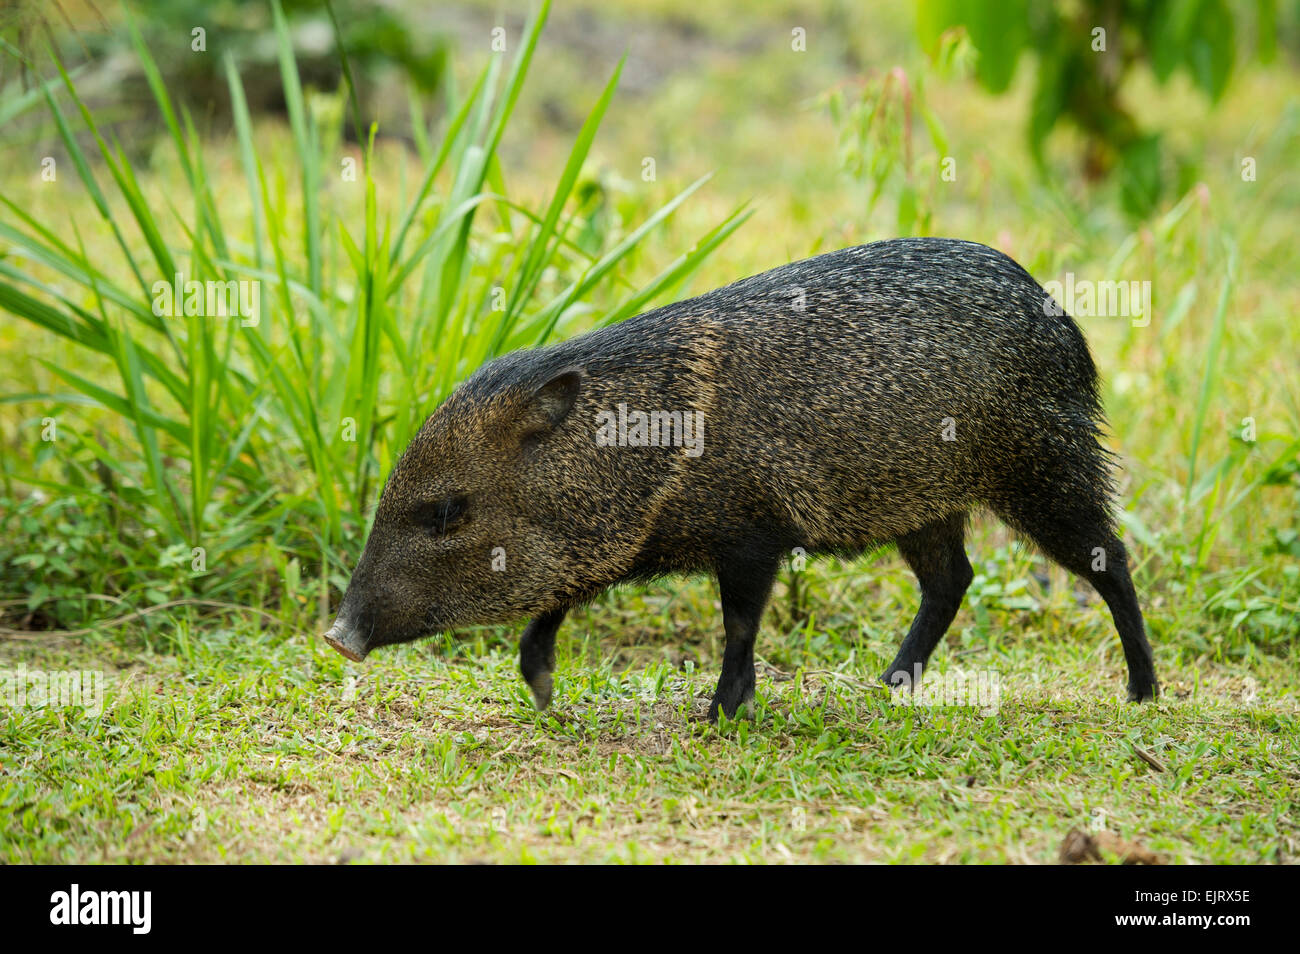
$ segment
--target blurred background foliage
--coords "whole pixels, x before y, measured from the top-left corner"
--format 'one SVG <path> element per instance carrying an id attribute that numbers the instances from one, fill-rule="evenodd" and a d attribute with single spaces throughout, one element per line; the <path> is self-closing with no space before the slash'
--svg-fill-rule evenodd
<path id="1" fill-rule="evenodd" d="M 1026 126 L 1031 151 L 1040 168 L 1046 168 L 1043 153 L 1047 137 L 1059 123 L 1068 122 L 1084 135 L 1081 174 L 1093 181 L 1119 169 L 1123 207 L 1137 218 L 1153 213 L 1164 189 L 1162 133 L 1142 126 L 1123 100 L 1122 91 L 1132 71 L 1146 68 L 1161 86 L 1181 71 L 1213 105 L 1223 97 L 1237 61 L 1239 44 L 1245 56 L 1267 64 L 1276 57 L 1278 38 L 1278 0 L 1231 4 L 1226 0 L 1090 0 L 1056 5 L 1019 0 L 920 0 L 916 11 L 919 41 L 934 58 L 955 29 L 975 48 L 974 75 L 985 90 L 998 95 L 1008 91 L 1022 56 L 1033 56 L 1038 67 Z M 1175 188 L 1186 189 L 1195 175 L 1194 163 L 1176 155 Z"/>
<path id="2" fill-rule="evenodd" d="M 271 2 L 175 3 L 58 2 L 9 2 L 0 18 L 0 154 L 0 354 L 11 371 L 0 399 L 0 554 L 9 627 L 63 627 L 194 596 L 267 607 L 293 626 L 327 613 L 359 549 L 376 488 L 412 430 L 448 389 L 492 353 L 563 336 L 817 252 L 901 234 L 960 236 L 1002 248 L 1044 282 L 1066 276 L 1151 282 L 1155 316 L 1148 327 L 1109 317 L 1080 317 L 1104 375 L 1114 446 L 1124 459 L 1124 518 L 1154 632 L 1206 651 L 1241 653 L 1293 645 L 1300 594 L 1300 397 L 1293 240 L 1300 203 L 1300 2 L 931 0 L 910 4 L 701 4 L 678 0 L 557 2 L 513 86 L 532 5 L 494 2 L 338 4 L 284 3 L 279 23 Z M 256 335 L 222 322 L 150 324 L 144 288 L 170 259 L 194 277 L 262 279 L 265 322 Z M 990 525 L 970 547 L 984 556 L 978 615 L 1034 612 L 1047 598 L 1044 564 Z M 831 565 L 788 580 L 779 605 L 792 625 L 900 584 Z M 199 540 L 210 550 L 205 572 L 194 571 L 190 554 Z M 355 444 L 337 438 L 341 417 L 361 425 Z M 39 439 L 46 417 L 60 421 L 60 443 Z M 41 180 L 43 158 L 57 160 L 57 182 Z M 361 170 L 354 184 L 339 175 L 348 158 Z"/>

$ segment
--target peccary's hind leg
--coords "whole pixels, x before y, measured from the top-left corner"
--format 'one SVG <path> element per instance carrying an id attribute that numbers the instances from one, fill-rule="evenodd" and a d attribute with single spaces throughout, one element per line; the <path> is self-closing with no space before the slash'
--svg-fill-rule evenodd
<path id="1" fill-rule="evenodd" d="M 923 670 L 929 658 L 953 621 L 974 574 L 963 548 L 966 514 L 959 512 L 929 524 L 896 540 L 900 553 L 918 578 L 922 595 L 919 609 L 895 659 L 882 675 L 882 681 L 891 686 L 900 685 L 914 689 L 919 666 Z"/>
<path id="2" fill-rule="evenodd" d="M 753 656 L 756 633 L 779 563 L 779 555 L 743 553 L 720 560 L 717 569 L 726 638 L 722 670 L 709 712 L 709 721 L 716 721 L 720 710 L 733 719 L 741 706 L 752 699 L 756 681 Z"/>
<path id="3" fill-rule="evenodd" d="M 525 680 L 531 688 L 537 708 L 541 710 L 547 707 L 551 699 L 553 679 L 555 635 L 565 615 L 565 610 L 557 610 L 537 617 L 530 621 L 520 639 L 520 669 Z"/>
<path id="4" fill-rule="evenodd" d="M 1009 512 L 996 508 L 1007 522 L 1028 535 L 1056 562 L 1089 582 L 1106 601 L 1121 640 L 1128 670 L 1128 697 L 1131 702 L 1153 699 L 1159 693 L 1151 649 L 1145 635 L 1143 619 L 1129 572 L 1126 547 L 1115 533 L 1104 505 L 1090 503 L 1080 495 L 1076 495 L 1049 515 L 1036 508 L 1021 506 Z"/>

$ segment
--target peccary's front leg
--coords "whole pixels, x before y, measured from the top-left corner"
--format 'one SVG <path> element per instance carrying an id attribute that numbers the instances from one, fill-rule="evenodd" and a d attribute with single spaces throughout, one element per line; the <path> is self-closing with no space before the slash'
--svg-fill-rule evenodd
<path id="1" fill-rule="evenodd" d="M 543 711 L 550 703 L 553 685 L 552 674 L 554 666 L 554 643 L 557 630 L 565 616 L 565 610 L 558 610 L 537 616 L 531 620 L 521 637 L 520 646 L 520 671 L 531 689 L 538 709 Z"/>
<path id="2" fill-rule="evenodd" d="M 779 563 L 779 557 L 745 553 L 735 555 L 720 562 L 717 570 L 726 638 L 721 676 L 709 710 L 709 721 L 716 721 L 720 710 L 733 719 L 741 707 L 752 699 L 756 681 L 753 656 L 756 633 Z"/>

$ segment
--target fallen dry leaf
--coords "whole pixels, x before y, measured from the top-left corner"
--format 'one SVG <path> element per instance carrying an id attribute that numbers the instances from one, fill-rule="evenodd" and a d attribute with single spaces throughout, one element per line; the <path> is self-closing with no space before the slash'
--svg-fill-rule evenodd
<path id="1" fill-rule="evenodd" d="M 1127 865 L 1143 864 L 1148 865 L 1164 864 L 1159 855 L 1141 846 L 1125 840 L 1107 831 L 1100 832 L 1093 836 L 1073 827 L 1064 838 L 1060 849 L 1059 858 L 1060 864 L 1077 864 L 1087 862 L 1105 862 L 1103 852 L 1118 857 L 1121 863 Z"/>

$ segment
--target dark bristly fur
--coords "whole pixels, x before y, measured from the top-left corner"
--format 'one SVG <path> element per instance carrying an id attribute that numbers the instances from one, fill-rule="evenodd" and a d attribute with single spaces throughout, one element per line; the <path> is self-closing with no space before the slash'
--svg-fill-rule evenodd
<path id="1" fill-rule="evenodd" d="M 1014 261 L 988 247 L 956 240 L 910 239 L 875 243 L 796 262 L 548 348 L 511 353 L 480 368 L 430 417 L 390 475 L 366 546 L 329 637 L 331 644 L 358 659 L 372 648 L 461 626 L 533 617 L 521 640 L 521 668 L 541 707 L 550 701 L 555 634 L 567 611 L 619 582 L 675 573 L 714 572 L 719 581 L 726 639 L 722 670 L 711 712 L 732 714 L 754 694 L 754 638 L 776 571 L 792 552 L 854 554 L 893 540 L 921 583 L 921 606 L 885 679 L 892 683 L 924 666 L 955 616 L 973 573 L 962 546 L 967 515 L 986 507 L 1098 590 L 1110 607 L 1127 659 L 1131 699 L 1153 698 L 1158 687 L 1124 548 L 1113 524 L 1111 462 L 1097 440 L 1102 417 L 1096 372 L 1081 332 L 1068 315 L 1051 313 L 1045 291 Z M 632 410 L 698 411 L 704 421 L 702 454 L 691 456 L 682 447 L 597 445 L 597 415 L 623 405 Z"/>

